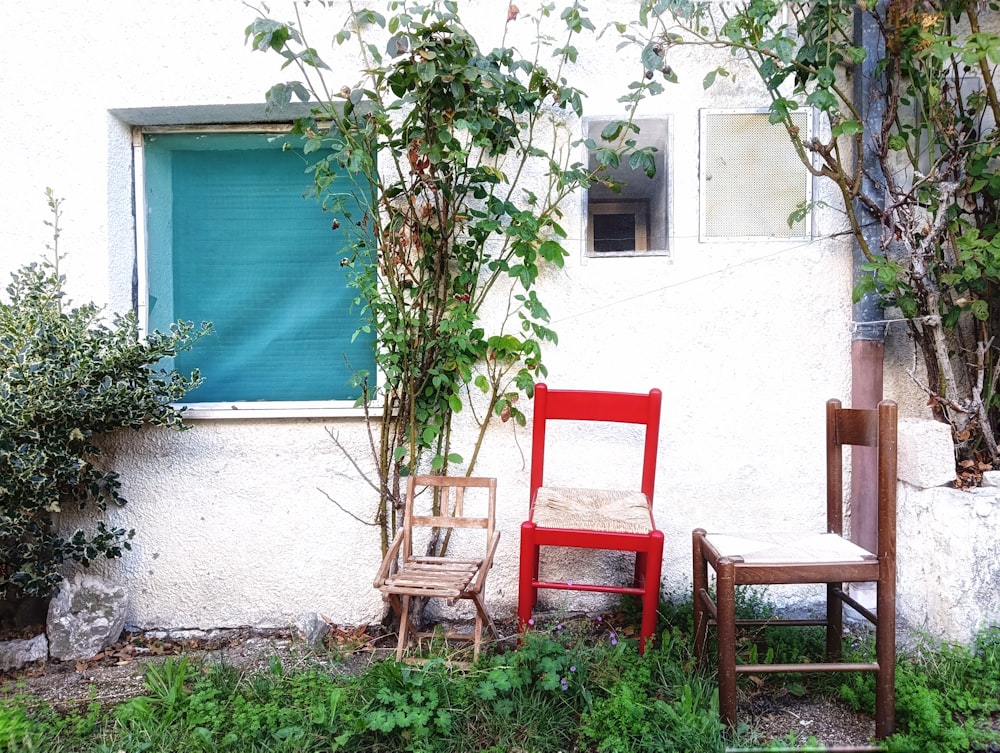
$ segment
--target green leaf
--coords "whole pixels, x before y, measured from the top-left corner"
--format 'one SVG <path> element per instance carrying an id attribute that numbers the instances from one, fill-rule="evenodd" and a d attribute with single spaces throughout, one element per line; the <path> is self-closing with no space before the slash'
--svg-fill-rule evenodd
<path id="1" fill-rule="evenodd" d="M 770 108 L 769 123 L 776 124 L 783 122 L 788 117 L 791 110 L 797 109 L 798 105 L 795 101 L 783 97 L 779 97 L 772 102 Z"/>
<path id="2" fill-rule="evenodd" d="M 448 396 L 448 400 L 449 406 L 452 412 L 456 413 L 461 412 L 463 405 L 462 401 L 459 396 L 453 394 Z"/>
<path id="3" fill-rule="evenodd" d="M 548 240 L 539 245 L 538 252 L 539 256 L 561 268 L 563 268 L 564 260 L 568 253 L 559 242 L 552 240 Z"/>
<path id="4" fill-rule="evenodd" d="M 887 144 L 890 150 L 897 151 L 905 150 L 906 146 L 906 139 L 898 134 L 894 134 L 889 137 Z"/>
<path id="5" fill-rule="evenodd" d="M 626 125 L 626 122 L 621 120 L 613 120 L 605 125 L 600 134 L 602 139 L 606 141 L 613 141 L 617 139 Z"/>
<path id="6" fill-rule="evenodd" d="M 816 73 L 816 78 L 818 85 L 824 88 L 828 88 L 835 83 L 835 75 L 833 69 L 823 66 Z"/>
<path id="7" fill-rule="evenodd" d="M 886 286 L 894 284 L 897 280 L 897 274 L 894 268 L 891 266 L 886 265 L 877 269 L 876 275 L 879 283 Z"/>
<path id="8" fill-rule="evenodd" d="M 832 134 L 834 137 L 838 137 L 842 135 L 853 136 L 861 133 L 863 131 L 861 124 L 854 120 L 847 120 L 842 121 L 832 128 Z"/>
<path id="9" fill-rule="evenodd" d="M 854 288 L 852 292 L 852 299 L 853 303 L 858 303 L 866 295 L 875 291 L 876 288 L 874 279 L 870 277 L 864 277 Z"/>
<path id="10" fill-rule="evenodd" d="M 897 303 L 904 317 L 909 318 L 915 318 L 918 314 L 918 308 L 915 299 L 911 296 L 903 296 L 898 299 Z"/>

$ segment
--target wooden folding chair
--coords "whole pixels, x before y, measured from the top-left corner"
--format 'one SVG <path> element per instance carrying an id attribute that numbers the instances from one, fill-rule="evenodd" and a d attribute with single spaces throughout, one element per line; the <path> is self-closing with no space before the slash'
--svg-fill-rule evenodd
<path id="1" fill-rule="evenodd" d="M 483 593 L 500 535 L 495 529 L 496 478 L 427 476 L 410 476 L 407 481 L 404 521 L 383 561 L 374 582 L 400 619 L 396 659 L 401 662 L 410 637 L 419 639 L 433 636 L 434 632 L 421 632 L 411 621 L 410 604 L 413 597 L 471 600 L 475 608 L 475 628 L 472 634 L 456 632 L 446 634 L 445 638 L 473 641 L 474 661 L 479 656 L 483 626 L 496 638 L 497 631 L 483 601 Z M 414 552 L 415 538 L 420 529 L 440 529 L 445 537 L 449 548 L 456 548 L 462 535 L 477 530 L 482 531 L 482 556 L 422 556 Z M 473 516 L 466 510 L 476 502 L 465 498 L 469 489 L 486 489 L 486 516 Z M 433 497 L 431 514 L 421 515 L 415 509 L 417 487 L 425 487 Z"/>
<path id="2" fill-rule="evenodd" d="M 827 533 L 741 532 L 710 534 L 699 528 L 693 532 L 695 651 L 699 659 L 705 658 L 708 626 L 717 626 L 720 717 L 726 724 L 735 725 L 737 709 L 737 674 L 861 671 L 875 673 L 875 737 L 884 739 L 894 731 L 897 432 L 897 406 L 891 401 L 882 401 L 875 410 L 845 409 L 836 399 L 827 402 Z M 737 664 L 737 628 L 743 625 L 824 625 L 826 630 L 826 661 L 800 664 Z M 872 553 L 843 537 L 843 445 L 874 447 L 877 459 L 877 551 Z M 736 620 L 735 595 L 736 586 L 809 583 L 826 585 L 826 618 L 789 620 Z M 875 662 L 849 663 L 841 661 L 844 603 L 875 625 Z M 844 592 L 844 582 L 873 582 L 876 586 L 876 610 L 875 614 Z M 708 566 L 716 572 L 716 599 L 709 593 Z M 879 747 L 856 747 L 849 750 L 883 750 Z"/>

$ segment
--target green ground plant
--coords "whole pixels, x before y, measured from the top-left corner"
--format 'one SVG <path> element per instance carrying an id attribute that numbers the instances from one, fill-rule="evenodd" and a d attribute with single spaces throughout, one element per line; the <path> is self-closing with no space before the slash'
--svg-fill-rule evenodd
<path id="1" fill-rule="evenodd" d="M 1000 734 L 991 721 L 1000 714 L 1000 626 L 994 626 L 980 632 L 973 646 L 965 646 L 936 641 L 926 636 L 900 661 L 897 673 L 897 711 L 900 733 L 893 738 L 891 750 L 900 752 L 914 749 L 914 745 L 929 753 L 963 753 L 970 750 L 988 750 L 991 743 L 1000 748 Z"/>
<path id="2" fill-rule="evenodd" d="M 274 657 L 264 669 L 246 673 L 226 664 L 174 657 L 147 667 L 144 694 L 109 708 L 93 702 L 79 709 L 56 711 L 22 694 L 0 704 L 0 753 L 182 753 L 328 753 L 335 750 L 363 753 L 486 753 L 579 751 L 583 753 L 722 753 L 726 746 L 738 748 L 761 744 L 751 727 L 732 733 L 719 723 L 714 676 L 692 663 L 689 601 L 665 600 L 661 612 L 660 639 L 640 658 L 636 644 L 617 626 L 629 624 L 621 615 L 546 621 L 525 634 L 518 648 L 497 646 L 470 668 L 449 667 L 447 649 L 420 667 L 380 660 L 361 675 L 346 674 L 337 657 L 283 663 Z M 1000 738 L 991 721 L 1000 710 L 1000 627 L 983 630 L 975 646 L 960 647 L 927 640 L 901 658 L 897 677 L 899 732 L 888 741 L 892 752 L 966 753 L 1000 746 Z M 870 690 L 855 686 L 850 696 L 844 684 L 820 678 L 804 680 L 807 693 L 846 698 L 870 714 Z M 766 649 L 779 662 L 812 650 L 811 641 L 784 640 Z M 760 594 L 749 594 L 743 607 L 755 617 L 770 608 Z M 791 737 L 772 743 L 782 749 L 795 746 Z M 764 692 L 784 693 L 777 684 Z"/>

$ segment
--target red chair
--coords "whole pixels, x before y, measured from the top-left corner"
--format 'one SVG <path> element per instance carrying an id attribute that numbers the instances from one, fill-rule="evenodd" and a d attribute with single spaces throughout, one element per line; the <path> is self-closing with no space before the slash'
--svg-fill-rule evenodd
<path id="1" fill-rule="evenodd" d="M 652 511 L 662 393 L 658 388 L 642 394 L 565 390 L 550 390 L 542 383 L 535 386 L 529 518 L 521 527 L 518 621 L 521 631 L 528 625 L 540 588 L 639 595 L 642 603 L 642 619 L 640 631 L 640 653 L 655 631 L 664 535 L 656 528 Z M 638 490 L 549 487 L 544 486 L 544 466 L 547 422 L 552 420 L 607 422 L 645 425 L 645 438 L 641 482 Z M 542 546 L 636 552 L 633 585 L 590 584 L 567 580 L 546 580 L 539 577 L 539 553 Z"/>

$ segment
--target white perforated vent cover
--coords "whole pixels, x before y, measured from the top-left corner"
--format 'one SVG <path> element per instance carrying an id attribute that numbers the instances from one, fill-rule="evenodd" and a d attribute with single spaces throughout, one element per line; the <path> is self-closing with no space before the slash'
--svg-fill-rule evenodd
<path id="1" fill-rule="evenodd" d="M 811 200 L 811 176 L 799 158 L 784 126 L 770 123 L 768 111 L 726 110 L 701 110 L 700 192 L 700 235 L 702 240 L 731 240 L 747 238 L 772 238 L 795 239 L 808 237 L 811 231 L 808 214 L 790 226 L 788 221 L 791 214 Z M 810 137 L 810 110 L 793 112 L 793 120 L 804 139 Z"/>

